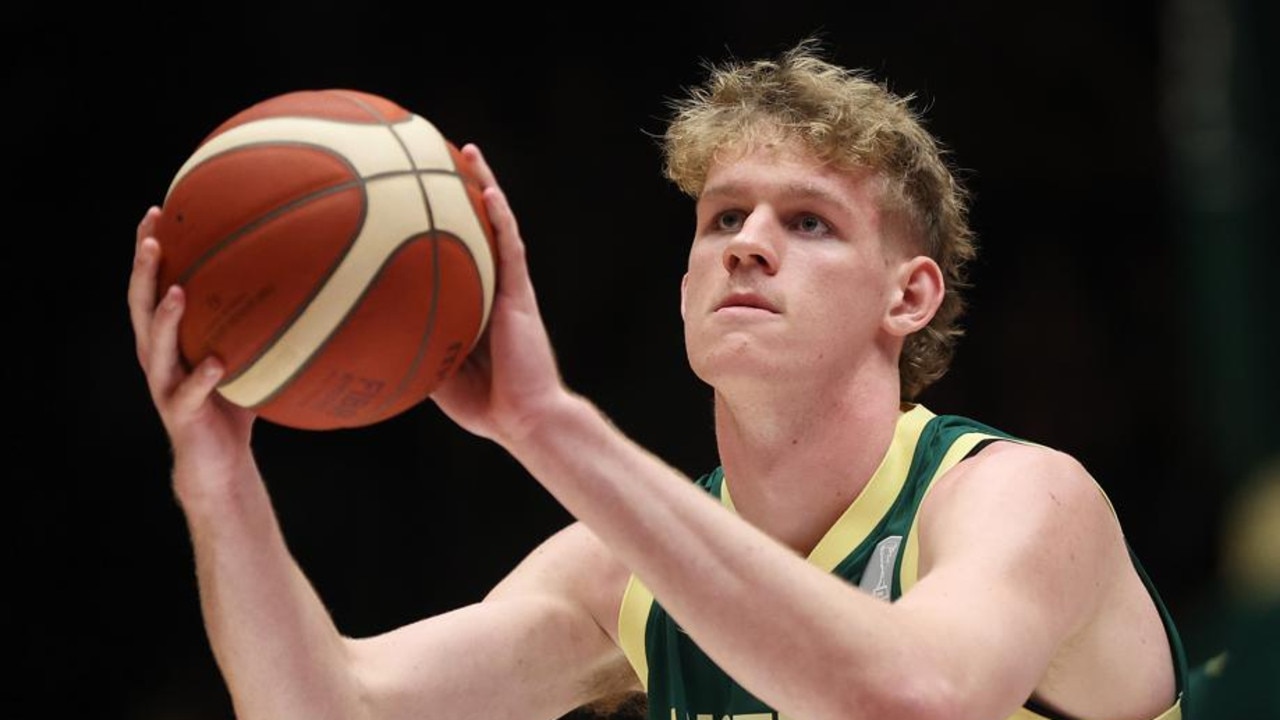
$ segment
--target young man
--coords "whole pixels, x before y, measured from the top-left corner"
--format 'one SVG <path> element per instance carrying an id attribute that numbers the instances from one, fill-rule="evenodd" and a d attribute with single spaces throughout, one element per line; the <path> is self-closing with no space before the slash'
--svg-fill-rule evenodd
<path id="1" fill-rule="evenodd" d="M 1180 717 L 1185 664 L 1175 628 L 1129 549 L 1107 499 L 1080 463 L 1064 454 L 959 417 L 935 415 L 912 399 L 945 371 L 956 336 L 966 262 L 974 255 L 963 193 L 905 99 L 820 58 L 809 42 L 773 60 L 722 65 L 680 104 L 665 140 L 667 174 L 697 201 L 697 223 L 681 293 L 687 350 L 693 371 L 713 388 L 720 466 L 695 483 L 622 435 L 591 403 L 563 385 L 539 312 L 515 216 L 478 147 L 462 151 L 484 177 L 486 205 L 496 224 L 500 261 L 493 316 L 482 344 L 433 399 L 459 425 L 506 448 L 577 520 L 535 550 L 480 602 L 372 638 L 344 637 L 288 552 L 250 448 L 253 412 L 226 404 L 214 391 L 223 371 L 215 357 L 186 372 L 175 339 L 184 299 L 181 289 L 155 287 L 159 245 L 151 235 L 160 210 L 151 208 L 140 222 L 129 300 L 141 366 L 173 447 L 173 483 L 194 540 L 200 597 L 213 649 L 241 718 L 553 718 L 603 698 L 644 689 L 651 718 L 1108 718 L 1130 720 Z"/>

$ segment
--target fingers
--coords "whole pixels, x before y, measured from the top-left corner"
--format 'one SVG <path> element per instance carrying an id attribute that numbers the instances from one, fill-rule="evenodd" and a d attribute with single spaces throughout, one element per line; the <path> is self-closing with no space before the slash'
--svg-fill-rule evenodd
<path id="1" fill-rule="evenodd" d="M 471 163 L 484 188 L 495 187 L 497 186 L 496 178 L 484 157 L 478 146 L 473 143 L 468 143 L 460 150 Z"/>
<path id="2" fill-rule="evenodd" d="M 137 226 L 134 261 L 128 288 L 128 303 L 138 359 L 144 371 L 151 396 L 171 436 L 194 421 L 209 417 L 208 410 L 216 405 L 219 399 L 211 397 L 225 374 L 225 368 L 217 358 L 208 357 L 188 374 L 179 342 L 179 330 L 187 299 L 182 288 L 176 285 L 167 288 L 158 296 L 158 270 L 162 251 L 154 232 L 162 211 L 156 207 L 150 207 Z"/>
<path id="3" fill-rule="evenodd" d="M 488 211 L 496 229 L 498 264 L 497 293 L 514 297 L 526 293 L 531 303 L 533 293 L 531 279 L 528 271 L 525 246 L 520 235 L 515 218 L 503 193 L 496 186 L 485 189 L 484 197 Z"/>
<path id="4" fill-rule="evenodd" d="M 471 163 L 484 188 L 483 195 L 489 217 L 495 228 L 499 261 L 497 287 L 498 293 L 511 295 L 526 287 L 531 298 L 532 290 L 527 268 L 524 244 L 519 232 L 517 221 L 504 193 L 498 184 L 494 174 L 477 145 L 468 142 L 461 150 Z"/>
<path id="5" fill-rule="evenodd" d="M 505 236 L 507 241 L 514 240 L 518 245 L 523 245 L 515 218 L 503 191 L 499 185 L 495 175 L 477 145 L 470 143 L 463 147 L 463 153 L 468 157 L 482 184 L 487 209 L 500 237 Z"/>
<path id="6" fill-rule="evenodd" d="M 158 242 L 154 236 L 154 230 L 161 211 L 152 206 L 144 215 L 137 228 L 134 260 L 127 295 L 130 317 L 134 332 L 137 355 L 145 370 L 149 350 L 150 326 L 156 300 L 156 278 L 160 249 Z"/>
<path id="7" fill-rule="evenodd" d="M 150 343 L 151 349 L 149 358 L 152 363 L 159 363 L 161 368 L 179 364 L 180 360 L 178 345 L 178 331 L 182 314 L 185 307 L 185 294 L 178 285 L 170 286 L 162 298 L 153 316 L 150 331 Z"/>
<path id="8" fill-rule="evenodd" d="M 210 356 L 201 362 L 184 382 L 178 385 L 171 397 L 172 403 L 170 410 L 190 415 L 199 410 L 215 390 L 223 376 L 224 368 L 216 358 Z"/>
<path id="9" fill-rule="evenodd" d="M 181 288 L 175 285 L 168 289 L 156 308 L 150 325 L 149 354 L 145 361 L 150 389 L 164 416 L 194 413 L 207 401 L 223 376 L 224 368 L 216 357 L 206 357 L 189 375 L 184 368 L 178 338 L 180 323 L 185 307 L 186 298 Z"/>
<path id="10" fill-rule="evenodd" d="M 136 244 L 140 244 L 142 240 L 148 237 L 153 237 L 156 224 L 161 214 L 161 209 L 155 206 L 150 206 L 137 226 L 136 237 Z"/>
<path id="11" fill-rule="evenodd" d="M 183 380 L 183 374 L 177 336 L 186 297 L 177 285 L 168 289 L 149 318 L 149 323 L 140 333 L 146 339 L 139 344 L 145 346 L 145 354 L 141 358 L 154 397 L 158 399 L 170 395 L 173 388 Z"/>
<path id="12" fill-rule="evenodd" d="M 152 393 L 157 402 L 175 401 L 180 405 L 197 405 L 205 399 L 221 375 L 221 369 L 217 362 L 207 363 L 189 380 L 185 371 L 179 345 L 179 330 L 186 299 L 183 290 L 176 285 L 168 288 L 158 297 L 157 272 L 162 250 L 154 234 L 161 211 L 153 206 L 147 210 L 137 227 L 135 254 L 128 292 L 128 303 L 138 359 L 144 370 Z"/>

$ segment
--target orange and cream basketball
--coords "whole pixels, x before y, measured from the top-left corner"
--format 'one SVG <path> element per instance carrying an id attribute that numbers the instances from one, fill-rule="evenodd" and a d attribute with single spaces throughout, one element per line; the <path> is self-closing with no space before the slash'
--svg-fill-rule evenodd
<path id="1" fill-rule="evenodd" d="M 486 327 L 494 293 L 496 260 L 493 230 L 484 207 L 480 183 L 460 151 L 430 122 L 382 96 L 355 90 L 301 90 L 267 99 L 229 118 L 205 138 L 172 179 L 155 233 L 162 249 L 160 288 L 179 283 L 188 295 L 180 332 L 180 351 L 190 367 L 212 353 L 228 367 L 218 391 L 230 402 L 254 409 L 261 417 L 285 426 L 321 430 L 369 425 L 402 413 L 427 398 L 464 360 Z"/>

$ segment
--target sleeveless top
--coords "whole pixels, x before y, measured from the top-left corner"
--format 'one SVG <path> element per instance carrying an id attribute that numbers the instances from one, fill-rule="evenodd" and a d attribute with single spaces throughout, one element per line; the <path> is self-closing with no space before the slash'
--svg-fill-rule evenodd
<path id="1" fill-rule="evenodd" d="M 970 419 L 952 415 L 936 415 L 917 403 L 900 416 L 890 448 L 868 484 L 810 553 L 808 561 L 875 596 L 892 602 L 913 586 L 917 579 L 919 544 L 916 521 L 918 508 L 934 480 L 993 440 L 1025 441 Z M 646 690 L 649 720 L 787 720 L 735 682 L 711 660 L 671 618 L 638 578 L 631 576 L 624 594 L 618 618 L 619 643 Z M 1181 720 L 1187 669 L 1182 643 L 1170 614 L 1131 548 L 1129 555 L 1160 613 L 1175 662 L 1177 698 L 1172 706 L 1152 720 Z M 732 510 L 733 506 L 721 467 L 699 478 L 697 484 Z M 1071 720 L 1030 699 L 1007 720 Z"/>

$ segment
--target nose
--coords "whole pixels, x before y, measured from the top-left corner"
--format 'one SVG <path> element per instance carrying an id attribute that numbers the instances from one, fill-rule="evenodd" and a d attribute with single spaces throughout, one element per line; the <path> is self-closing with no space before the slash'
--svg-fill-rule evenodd
<path id="1" fill-rule="evenodd" d="M 724 268 L 731 273 L 756 266 L 771 275 L 777 272 L 780 256 L 777 239 L 780 228 L 773 213 L 766 208 L 757 208 L 744 220 L 742 228 L 726 244 L 723 259 Z"/>

